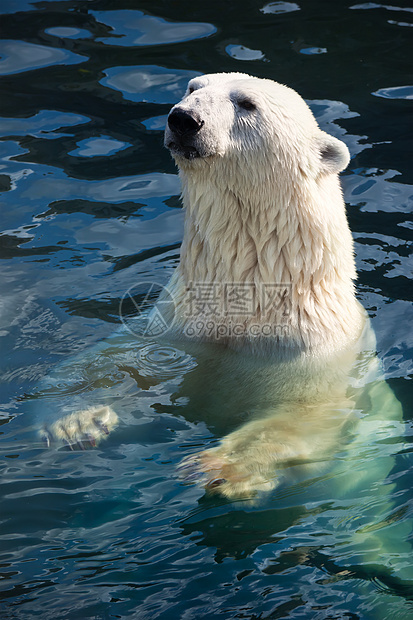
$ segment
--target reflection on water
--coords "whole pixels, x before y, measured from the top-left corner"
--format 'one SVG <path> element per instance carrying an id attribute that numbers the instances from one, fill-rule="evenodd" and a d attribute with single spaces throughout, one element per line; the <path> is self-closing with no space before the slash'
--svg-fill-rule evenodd
<path id="1" fill-rule="evenodd" d="M 88 59 L 72 52 L 59 49 L 55 49 L 40 45 L 36 45 L 21 41 L 5 40 L 0 42 L 0 55 L 3 59 L 0 62 L 0 75 L 9 75 L 49 66 L 63 64 L 65 65 L 83 62 Z"/>
<path id="2" fill-rule="evenodd" d="M 69 27 L 54 27 L 50 28 L 46 28 L 45 33 L 61 38 L 70 38 L 77 39 L 88 38 L 92 35 L 90 32 L 84 29 L 73 28 Z"/>
<path id="3" fill-rule="evenodd" d="M 1 118 L 0 124 L 1 128 L 1 136 L 31 136 L 46 139 L 53 139 L 60 138 L 63 134 L 57 132 L 57 130 L 67 127 L 76 126 L 81 124 L 90 122 L 89 118 L 77 114 L 67 113 L 63 113 L 51 110 L 41 110 L 36 114 L 27 118 Z"/>
<path id="4" fill-rule="evenodd" d="M 390 99 L 413 99 L 413 86 L 397 86 L 399 87 L 382 88 L 373 93 L 374 95 Z"/>
<path id="5" fill-rule="evenodd" d="M 174 104 L 181 97 L 189 80 L 199 75 L 200 72 L 176 70 L 172 71 L 167 68 L 155 66 L 112 67 L 104 72 L 107 77 L 101 81 L 102 84 L 111 88 L 121 91 L 126 99 L 137 102 L 164 103 Z"/>
<path id="6" fill-rule="evenodd" d="M 138 282 L 166 283 L 177 261 L 183 223 L 176 168 L 161 144 L 168 107 L 180 98 L 188 79 L 205 72 L 244 71 L 292 85 L 308 100 L 322 128 L 348 143 L 353 161 L 343 176 L 343 187 L 356 243 L 360 298 L 372 317 L 386 374 L 403 407 L 407 425 L 411 424 L 412 333 L 408 326 L 412 315 L 410 247 L 412 223 L 411 147 L 407 133 L 413 86 L 406 70 L 413 11 L 403 0 L 396 5 L 286 2 L 238 3 L 140 2 L 139 11 L 123 0 L 114 7 L 105 2 L 3 0 L 0 6 L 3 39 L 0 43 L 0 169 L 2 292 L 0 300 L 2 461 L 0 561 L 3 580 L 0 608 L 6 618 L 205 618 L 410 618 L 413 586 L 390 578 L 383 565 L 390 560 L 396 569 L 409 568 L 412 470 L 410 437 L 396 428 L 393 437 L 377 440 L 382 464 L 394 458 L 390 475 L 374 484 L 366 481 L 359 499 L 375 523 L 380 536 L 393 536 L 399 543 L 379 566 L 363 565 L 347 534 L 361 522 L 350 501 L 332 492 L 348 468 L 361 480 L 371 469 L 373 455 L 365 450 L 348 466 L 345 453 L 336 456 L 338 469 L 301 475 L 292 470 L 292 479 L 256 506 L 208 497 L 195 485 L 181 484 L 174 469 L 184 456 L 214 445 L 233 422 L 225 418 L 225 405 L 211 389 L 210 403 L 197 398 L 195 358 L 172 347 L 158 347 L 117 332 L 121 297 Z M 93 451 L 47 450 L 37 434 L 38 418 L 53 419 L 78 399 L 80 407 L 91 393 L 95 402 L 104 402 L 108 389 L 122 420 L 118 430 Z M 177 397 L 182 387 L 192 390 L 191 399 Z"/>
<path id="7" fill-rule="evenodd" d="M 130 144 L 115 140 L 109 137 L 100 135 L 101 136 L 83 140 L 78 143 L 78 148 L 68 153 L 70 155 L 81 157 L 87 157 L 106 156 L 111 155 L 130 146 Z"/>
<path id="8" fill-rule="evenodd" d="M 174 23 L 154 16 L 146 15 L 142 11 L 124 10 L 115 10 L 111 11 L 90 11 L 96 21 L 109 26 L 111 37 L 98 39 L 105 44 L 112 45 L 132 46 L 161 45 L 181 42 L 206 37 L 214 33 L 216 29 L 212 24 L 204 23 L 192 23 L 188 21 L 181 23 Z"/>

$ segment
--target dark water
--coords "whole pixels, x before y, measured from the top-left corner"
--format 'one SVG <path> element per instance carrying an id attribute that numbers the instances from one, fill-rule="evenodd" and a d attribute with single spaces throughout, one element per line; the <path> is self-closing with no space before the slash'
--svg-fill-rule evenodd
<path id="1" fill-rule="evenodd" d="M 411 264 L 412 154 L 409 136 L 413 90 L 410 64 L 413 5 L 340 2 L 168 1 L 56 1 L 0 0 L 2 38 L 0 42 L 1 258 L 2 476 L 0 565 L 2 618 L 163 618 L 311 618 L 411 618 L 413 589 L 383 576 L 379 567 L 350 566 L 340 552 L 340 532 L 325 534 L 333 512 L 344 521 L 358 518 L 350 506 L 338 506 L 332 497 L 319 501 L 318 481 L 279 489 L 257 506 L 205 497 L 201 488 L 180 484 L 173 468 L 185 454 L 211 444 L 220 431 L 195 412 L 191 421 L 179 417 L 179 403 L 172 406 L 168 392 L 135 382 L 131 362 L 121 376 L 108 367 L 96 383 L 93 379 L 93 358 L 79 381 L 78 397 L 112 386 L 128 412 L 127 423 L 96 450 L 74 452 L 44 447 L 35 433 L 41 413 L 58 416 L 66 400 L 64 381 L 48 394 L 34 398 L 42 378 L 75 354 L 86 351 L 117 328 L 121 296 L 138 281 L 166 283 L 177 260 L 183 225 L 175 167 L 161 142 L 167 109 L 179 99 L 189 78 L 203 72 L 243 71 L 289 84 L 309 101 L 322 128 L 346 141 L 353 159 L 342 179 L 350 223 L 356 242 L 359 296 L 372 318 L 388 379 L 403 406 L 407 433 L 393 442 L 394 466 L 389 476 L 394 504 L 385 526 L 406 525 L 400 546 L 406 550 L 412 509 L 411 409 L 412 397 Z M 139 362 L 160 365 L 148 352 Z"/>

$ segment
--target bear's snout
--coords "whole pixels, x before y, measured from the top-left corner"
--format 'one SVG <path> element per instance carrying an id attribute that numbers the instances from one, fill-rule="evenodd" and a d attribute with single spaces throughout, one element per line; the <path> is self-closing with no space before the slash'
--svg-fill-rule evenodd
<path id="1" fill-rule="evenodd" d="M 198 140 L 198 134 L 200 130 L 204 125 L 204 121 L 193 111 L 188 111 L 178 107 L 174 107 L 169 115 L 168 120 L 165 143 L 174 155 L 181 156 L 188 160 L 190 160 L 201 157 L 202 145 L 202 140 Z"/>
<path id="2" fill-rule="evenodd" d="M 198 132 L 204 124 L 195 113 L 186 111 L 180 108 L 174 108 L 168 118 L 168 125 L 173 133 L 179 136 L 188 135 L 192 135 Z"/>

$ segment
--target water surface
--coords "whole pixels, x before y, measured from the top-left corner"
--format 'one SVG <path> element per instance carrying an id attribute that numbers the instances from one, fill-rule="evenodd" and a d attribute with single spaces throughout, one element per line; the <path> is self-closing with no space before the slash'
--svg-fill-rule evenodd
<path id="1" fill-rule="evenodd" d="M 167 111 L 182 95 L 187 80 L 204 72 L 241 71 L 287 83 L 308 100 L 322 128 L 347 142 L 353 159 L 342 178 L 349 219 L 356 243 L 359 298 L 368 310 L 378 337 L 378 347 L 389 382 L 403 406 L 407 435 L 390 440 L 395 465 L 385 481 L 394 501 L 383 528 L 398 526 L 403 533 L 394 563 L 404 563 L 412 508 L 411 410 L 412 346 L 411 318 L 412 156 L 409 132 L 413 89 L 409 63 L 413 13 L 410 4 L 298 2 L 170 2 L 158 0 L 107 2 L 2 0 L 0 55 L 1 310 L 0 315 L 2 390 L 0 415 L 2 423 L 1 600 L 2 618 L 162 618 L 316 618 L 412 617 L 412 587 L 387 578 L 379 568 L 346 561 L 339 530 L 358 518 L 351 508 L 323 495 L 327 477 L 281 487 L 256 506 L 206 497 L 198 486 L 183 485 L 173 473 L 182 456 L 213 444 L 222 432 L 218 420 L 206 420 L 198 410 L 186 419 L 170 396 L 193 360 L 172 352 L 125 346 L 122 374 L 86 352 L 119 327 L 119 301 L 136 282 L 166 283 L 177 262 L 183 222 L 176 169 L 161 141 Z M 72 396 L 75 383 L 79 400 L 110 387 L 125 414 L 125 424 L 97 449 L 80 452 L 45 447 L 36 434 L 39 416 L 56 416 Z M 64 366 L 48 393 L 38 396 L 39 383 L 61 364 L 84 352 L 87 360 L 66 392 Z M 154 366 L 163 380 L 157 386 L 149 382 Z M 132 369 L 140 366 L 139 382 Z"/>

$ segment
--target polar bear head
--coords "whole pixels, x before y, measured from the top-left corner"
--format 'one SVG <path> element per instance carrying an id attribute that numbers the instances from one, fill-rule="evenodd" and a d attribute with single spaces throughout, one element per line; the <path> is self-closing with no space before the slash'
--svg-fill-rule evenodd
<path id="1" fill-rule="evenodd" d="M 320 130 L 310 109 L 304 101 L 294 90 L 268 79 L 262 79 L 239 73 L 221 73 L 201 76 L 190 81 L 183 99 L 173 107 L 169 115 L 165 135 L 165 145 L 171 152 L 181 170 L 189 172 L 205 169 L 214 170 L 216 162 L 220 162 L 218 170 L 222 171 L 224 160 L 230 167 L 230 175 L 235 181 L 246 176 L 253 182 L 270 181 L 282 171 L 293 181 L 295 177 L 309 176 L 313 178 L 327 174 L 336 174 L 345 168 L 349 161 L 348 149 L 342 142 Z M 226 177 L 228 182 L 228 167 Z"/>

